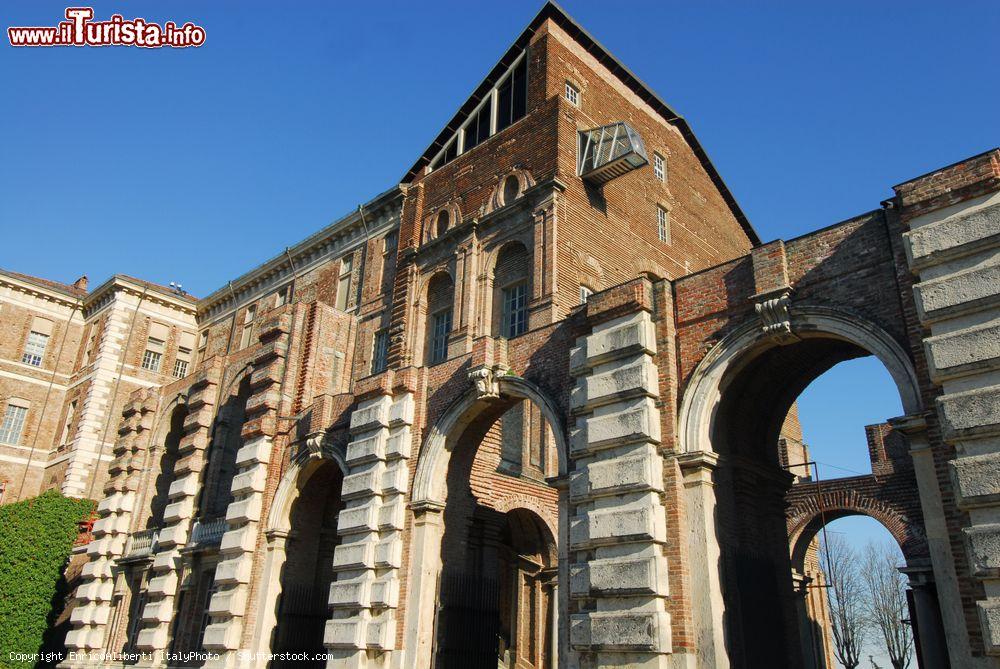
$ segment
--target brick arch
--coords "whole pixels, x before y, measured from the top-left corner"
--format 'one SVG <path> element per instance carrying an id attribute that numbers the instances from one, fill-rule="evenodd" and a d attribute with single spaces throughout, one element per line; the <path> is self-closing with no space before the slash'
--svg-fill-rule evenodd
<path id="1" fill-rule="evenodd" d="M 462 223 L 462 214 L 460 206 L 457 200 L 452 200 L 440 206 L 435 208 L 425 215 L 422 221 L 422 226 L 421 237 L 422 243 L 426 244 L 439 238 L 458 225 Z M 439 234 L 438 228 L 437 228 L 439 217 L 443 212 L 447 213 L 449 219 L 446 229 Z"/>
<path id="2" fill-rule="evenodd" d="M 518 193 L 515 200 L 522 198 L 527 190 L 535 185 L 535 181 L 529 170 L 521 168 L 515 168 L 500 175 L 496 184 L 482 210 L 482 215 L 486 215 L 512 203 L 506 201 L 505 191 L 505 185 L 509 177 L 517 178 L 518 186 Z"/>
<path id="3" fill-rule="evenodd" d="M 790 554 L 793 567 L 801 571 L 804 556 L 809 545 L 824 526 L 838 519 L 853 516 L 867 516 L 882 525 L 893 537 L 908 562 L 918 558 L 926 558 L 928 554 L 925 531 L 916 509 L 909 508 L 905 501 L 895 499 L 871 475 L 827 482 L 795 485 L 785 498 L 788 506 L 786 513 Z"/>

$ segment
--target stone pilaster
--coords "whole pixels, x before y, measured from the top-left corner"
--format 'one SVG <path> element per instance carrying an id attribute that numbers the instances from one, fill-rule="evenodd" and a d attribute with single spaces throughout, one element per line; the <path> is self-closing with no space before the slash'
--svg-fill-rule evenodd
<path id="1" fill-rule="evenodd" d="M 324 642 L 332 656 L 327 665 L 332 669 L 368 666 L 369 653 L 377 654 L 386 667 L 396 646 L 396 610 L 399 604 L 399 571 L 402 560 L 402 535 L 406 513 L 405 498 L 409 484 L 410 428 L 413 422 L 414 404 L 412 393 L 403 393 L 393 397 L 385 395 L 361 402 L 351 416 L 350 429 L 352 438 L 347 448 L 347 473 L 341 490 L 346 505 L 338 518 L 338 532 L 343 540 L 334 552 L 334 569 L 338 575 L 331 587 L 329 601 L 333 614 L 327 625 Z"/>
<path id="2" fill-rule="evenodd" d="M 145 469 L 146 454 L 154 421 L 157 400 L 154 392 L 138 391 L 123 410 L 123 416 L 109 469 L 110 477 L 104 489 L 105 496 L 97 507 L 98 518 L 93 527 L 94 540 L 87 546 L 88 562 L 81 571 L 81 583 L 75 594 L 76 604 L 70 619 L 72 629 L 67 633 L 66 642 L 68 650 L 80 652 L 102 650 L 107 632 L 106 627 L 111 615 L 116 560 L 123 556 L 128 538 L 141 477 Z"/>
<path id="3" fill-rule="evenodd" d="M 660 441 L 660 414 L 655 402 L 659 392 L 655 355 L 655 330 L 649 312 L 642 311 L 596 326 L 592 334 L 579 340 L 571 353 L 571 373 L 578 378 L 570 400 L 577 424 L 571 434 L 570 455 L 575 464 L 570 484 L 570 594 L 586 612 L 571 615 L 570 643 L 584 661 L 596 666 L 665 666 L 671 649 L 671 625 L 664 599 L 669 594 L 667 564 L 662 547 L 666 534 L 665 510 L 661 498 L 663 487 L 662 459 L 657 448 Z"/>
<path id="4" fill-rule="evenodd" d="M 166 652 L 170 639 L 170 628 L 175 612 L 175 603 L 179 582 L 181 562 L 180 549 L 188 542 L 197 494 L 201 486 L 200 474 L 205 465 L 207 448 L 214 416 L 220 368 L 216 365 L 200 371 L 190 387 L 186 400 L 188 412 L 184 421 L 183 432 L 178 444 L 178 458 L 174 470 L 174 478 L 168 490 L 168 503 L 164 510 L 163 524 L 154 547 L 152 573 L 147 586 L 147 602 L 141 614 L 143 627 L 139 632 L 136 643 L 137 649 L 149 652 Z M 168 430 L 171 416 L 168 412 L 161 417 Z"/>
<path id="5" fill-rule="evenodd" d="M 228 528 L 222 539 L 219 550 L 221 558 L 215 570 L 216 591 L 211 598 L 207 613 L 212 617 L 204 636 L 203 647 L 221 655 L 221 666 L 233 666 L 240 646 L 256 547 L 259 538 L 265 486 L 269 463 L 279 455 L 273 452 L 273 443 L 281 397 L 281 380 L 286 371 L 292 316 L 290 310 L 273 312 L 260 324 L 259 337 L 261 344 L 254 357 L 251 380 L 252 394 L 247 402 L 246 417 L 242 430 L 243 445 L 238 452 L 236 460 L 237 471 L 232 483 L 233 500 L 228 507 L 226 517 Z"/>
<path id="6" fill-rule="evenodd" d="M 909 218 L 909 231 L 904 234 L 904 246 L 911 271 L 918 277 L 913 291 L 919 319 L 931 336 L 923 339 L 931 378 L 943 391 L 935 402 L 944 440 L 955 446 L 956 458 L 950 463 L 958 507 L 967 512 L 970 524 L 963 529 L 972 573 L 982 582 L 986 598 L 977 602 L 987 655 L 1000 656 L 1000 520 L 1000 324 L 1000 192 L 976 197 Z M 914 206 L 905 194 L 902 199 L 904 206 Z"/>

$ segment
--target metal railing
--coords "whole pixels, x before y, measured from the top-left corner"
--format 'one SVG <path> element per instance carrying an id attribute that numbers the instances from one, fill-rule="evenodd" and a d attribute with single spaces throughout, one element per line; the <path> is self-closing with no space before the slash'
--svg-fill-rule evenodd
<path id="1" fill-rule="evenodd" d="M 130 534 L 125 546 L 124 557 L 128 558 L 141 557 L 151 555 L 154 551 L 160 528 L 152 528 Z"/>
<path id="2" fill-rule="evenodd" d="M 210 545 L 220 543 L 223 535 L 227 528 L 227 523 L 225 518 L 219 518 L 206 521 L 198 520 L 194 521 L 191 532 L 191 544 L 196 545 Z"/>

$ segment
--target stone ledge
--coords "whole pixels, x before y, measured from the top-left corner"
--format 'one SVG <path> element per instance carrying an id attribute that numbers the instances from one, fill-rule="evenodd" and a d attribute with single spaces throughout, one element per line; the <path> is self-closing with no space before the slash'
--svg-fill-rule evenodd
<path id="1" fill-rule="evenodd" d="M 937 399 L 938 412 L 941 418 L 943 435 L 947 441 L 965 437 L 987 436 L 1000 433 L 1000 386 L 989 386 L 984 388 L 969 391 L 945 394 Z"/>
<path id="2" fill-rule="evenodd" d="M 939 381 L 959 376 L 1000 368 L 1000 320 L 995 320 L 988 323 L 941 335 L 929 337 L 924 340 L 932 380 Z"/>
<path id="3" fill-rule="evenodd" d="M 926 324 L 942 320 L 963 314 L 982 310 L 1000 302 L 1000 261 L 996 260 L 989 264 L 960 271 L 914 285 L 914 293 L 920 321 Z"/>
<path id="4" fill-rule="evenodd" d="M 667 562 L 664 557 L 657 555 L 601 559 L 571 565 L 570 572 L 571 596 L 575 598 L 600 596 L 669 595 Z"/>
<path id="5" fill-rule="evenodd" d="M 904 234 L 906 252 L 911 268 L 917 270 L 995 245 L 1000 245 L 1000 203 L 967 212 L 963 212 L 934 223 L 914 229 Z"/>
<path id="6" fill-rule="evenodd" d="M 572 647 L 579 650 L 640 651 L 659 653 L 667 653 L 671 651 L 671 626 L 669 613 L 654 611 L 598 612 L 572 615 L 570 623 L 570 642 Z"/>

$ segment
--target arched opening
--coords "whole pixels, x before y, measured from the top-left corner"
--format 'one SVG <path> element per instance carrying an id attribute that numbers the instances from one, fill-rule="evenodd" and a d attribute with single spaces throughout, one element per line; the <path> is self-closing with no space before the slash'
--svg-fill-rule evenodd
<path id="1" fill-rule="evenodd" d="M 209 461 L 204 477 L 204 483 L 200 505 L 200 519 L 205 522 L 224 517 L 233 497 L 231 490 L 232 482 L 237 470 L 236 460 L 237 454 L 243 443 L 241 432 L 246 415 L 246 405 L 251 393 L 249 373 L 238 384 L 237 392 L 226 400 L 219 413 L 209 453 Z"/>
<path id="2" fill-rule="evenodd" d="M 858 662 L 860 666 L 914 666 L 915 597 L 925 596 L 917 578 L 913 589 L 909 575 L 915 572 L 908 563 L 920 563 L 919 559 L 907 558 L 905 545 L 879 520 L 851 509 L 832 509 L 813 519 L 793 541 L 792 564 L 799 606 L 800 638 L 806 666 L 835 669 Z M 943 665 L 919 661 L 919 666 L 930 667 Z"/>
<path id="3" fill-rule="evenodd" d="M 271 564 L 268 569 L 278 573 L 279 592 L 265 604 L 273 607 L 274 624 L 270 634 L 270 653 L 306 653 L 315 656 L 324 652 L 323 640 L 325 624 L 329 616 L 328 599 L 331 585 L 336 577 L 333 567 L 334 548 L 341 542 L 337 532 L 337 518 L 344 505 L 341 499 L 343 476 L 341 467 L 334 460 L 321 460 L 301 469 L 298 478 L 298 494 L 290 504 L 286 530 L 273 530 L 271 550 L 282 553 L 277 563 Z M 325 667 L 325 661 L 276 661 L 271 662 L 271 667 L 302 666 Z"/>
<path id="4" fill-rule="evenodd" d="M 426 365 L 433 365 L 446 361 L 449 356 L 449 340 L 453 325 L 454 283 L 448 272 L 439 272 L 430 279 L 427 286 L 422 317 L 424 322 L 424 361 Z"/>
<path id="5" fill-rule="evenodd" d="M 478 668 L 540 669 L 553 667 L 556 613 L 557 557 L 554 525 L 558 516 L 558 491 L 546 483 L 543 477 L 555 473 L 555 442 L 542 414 L 530 401 L 511 398 L 484 409 L 459 435 L 446 475 L 447 498 L 445 503 L 438 602 L 435 665 L 437 669 Z"/>
<path id="6" fill-rule="evenodd" d="M 824 667 L 808 635 L 803 634 L 803 579 L 823 580 L 819 573 L 803 573 L 803 554 L 817 556 L 818 542 L 806 543 L 797 555 L 791 548 L 799 517 L 815 507 L 830 508 L 834 499 L 851 498 L 861 509 L 884 502 L 905 530 L 899 530 L 914 550 L 921 550 L 915 537 L 922 533 L 919 507 L 893 493 L 887 495 L 873 475 L 852 475 L 829 485 L 815 481 L 815 467 L 803 465 L 816 459 L 807 446 L 808 439 L 821 436 L 796 431 L 801 409 L 796 402 L 806 388 L 834 366 L 875 355 L 896 383 L 888 389 L 899 397 L 902 408 L 891 400 L 886 404 L 895 412 L 877 419 L 881 421 L 920 410 L 913 368 L 902 348 L 886 334 L 868 324 L 823 310 L 810 314 L 803 308 L 791 323 L 798 339 L 780 344 L 763 336 L 753 323 L 733 333 L 709 353 L 693 375 L 681 410 L 681 430 L 685 451 L 716 453 L 713 498 L 699 508 L 715 509 L 707 531 L 714 533 L 702 547 L 693 546 L 695 555 L 717 556 L 719 582 L 698 599 L 721 595 L 720 605 L 703 605 L 696 614 L 698 627 L 715 629 L 717 652 L 724 652 L 733 668 L 778 667 Z M 905 438 L 884 423 L 868 429 L 869 442 L 881 440 L 886 453 L 892 451 L 900 470 L 885 470 L 916 489 Z M 821 412 L 845 423 L 833 396 L 827 396 Z M 809 614 L 822 619 L 822 606 L 813 606 Z M 865 435 L 864 425 L 854 425 L 854 430 Z"/>
<path id="7" fill-rule="evenodd" d="M 179 454 L 179 448 L 180 440 L 184 432 L 184 422 L 188 413 L 186 405 L 179 405 L 172 410 L 170 417 L 169 430 L 164 440 L 157 467 L 158 472 L 153 488 L 154 492 L 150 505 L 150 514 L 146 525 L 146 529 L 157 529 L 163 526 L 165 509 L 169 501 L 169 489 L 175 478 L 175 469 Z"/>
<path id="8" fill-rule="evenodd" d="M 493 272 L 493 290 L 492 331 L 495 337 L 513 338 L 528 331 L 529 302 L 531 294 L 531 257 L 526 247 L 519 242 L 511 242 L 503 247 L 498 254 Z"/>

